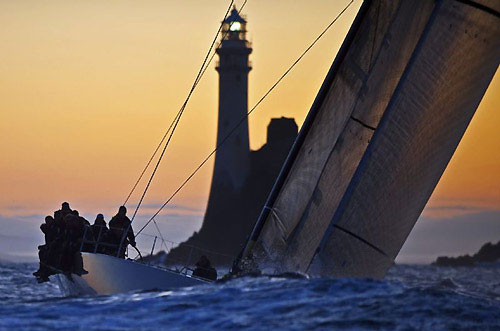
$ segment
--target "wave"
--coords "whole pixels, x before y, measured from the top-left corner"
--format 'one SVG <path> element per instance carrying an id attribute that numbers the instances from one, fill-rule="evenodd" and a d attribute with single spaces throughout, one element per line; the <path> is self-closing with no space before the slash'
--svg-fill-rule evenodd
<path id="1" fill-rule="evenodd" d="M 147 291 L 108 296 L 63 297 L 53 283 L 37 284 L 30 273 L 37 268 L 35 264 L 0 264 L 0 328 L 46 329 L 59 328 L 120 329 L 149 329 L 158 328 L 181 329 L 212 329 L 217 328 L 260 329 L 283 328 L 291 329 L 332 328 L 349 329 L 353 328 L 370 329 L 416 328 L 437 329 L 464 328 L 494 328 L 500 326 L 500 288 L 499 267 L 481 267 L 464 270 L 435 268 L 427 266 L 396 266 L 392 268 L 385 280 L 355 279 L 264 277 L 252 277 L 236 279 L 224 283 L 210 284 L 170 291 Z"/>

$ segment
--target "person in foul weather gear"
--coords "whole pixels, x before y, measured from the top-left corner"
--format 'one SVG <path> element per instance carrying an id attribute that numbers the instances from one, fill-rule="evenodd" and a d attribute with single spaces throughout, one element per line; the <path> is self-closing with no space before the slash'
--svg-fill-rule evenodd
<path id="1" fill-rule="evenodd" d="M 199 260 L 196 264 L 196 269 L 193 271 L 192 276 L 206 279 L 211 280 L 217 280 L 217 272 L 215 268 L 211 266 L 211 263 L 208 258 L 204 255 L 202 255 Z"/>
<path id="2" fill-rule="evenodd" d="M 125 258 L 125 252 L 128 244 L 136 248 L 135 236 L 132 228 L 130 219 L 126 216 L 127 210 L 125 206 L 120 206 L 118 213 L 114 216 L 112 218 L 109 223 L 110 232 L 112 236 L 114 244 L 116 245 L 116 249 L 115 253 L 121 258 Z M 118 249 L 120 250 L 118 254 Z"/>
<path id="3" fill-rule="evenodd" d="M 74 210 L 72 213 L 76 218 L 72 219 L 76 222 L 75 224 L 78 228 L 79 231 L 77 232 L 80 236 L 77 238 L 75 237 L 74 239 L 78 245 L 79 249 L 83 252 L 93 252 L 93 240 L 94 240 L 91 227 L 90 222 L 85 219 L 84 217 L 80 216 L 78 211 Z"/>
<path id="4" fill-rule="evenodd" d="M 83 238 L 83 227 L 77 212 L 73 212 L 66 214 L 63 219 L 65 226 L 65 233 L 63 241 L 61 246 L 60 257 L 60 262 L 59 269 L 64 272 L 69 273 L 72 271 L 74 263 L 74 258 L 77 252 L 79 252 L 82 236 Z"/>
<path id="5" fill-rule="evenodd" d="M 90 226 L 86 220 L 82 217 L 80 217 L 78 211 L 75 210 L 65 215 L 63 220 L 65 229 L 64 234 L 58 247 L 59 249 L 57 269 L 61 272 L 69 274 L 72 273 L 79 275 L 87 273 L 83 268 L 82 257 L 80 252 L 85 249 L 87 240 L 92 248 L 92 236 Z M 87 238 L 87 232 L 90 237 L 91 238 Z"/>
<path id="6" fill-rule="evenodd" d="M 40 227 L 41 231 L 44 233 L 45 241 L 45 245 L 50 245 L 50 244 L 55 238 L 55 230 L 54 232 L 55 225 L 55 221 L 53 217 L 51 216 L 46 216 L 45 219 L 45 223 L 43 223 Z"/>
<path id="7" fill-rule="evenodd" d="M 38 254 L 40 263 L 39 268 L 36 272 L 32 273 L 36 277 L 39 283 L 44 282 L 49 280 L 48 278 L 52 273 L 52 272 L 49 266 L 50 262 L 50 256 L 52 249 L 53 243 L 55 239 L 55 222 L 53 216 L 47 216 L 44 223 L 39 227 L 44 234 L 45 238 L 45 244 L 38 246 L 39 252 Z"/>
<path id="8" fill-rule="evenodd" d="M 94 246 L 94 251 L 98 253 L 105 254 L 111 253 L 107 244 L 109 244 L 109 239 L 110 233 L 103 215 L 98 213 L 95 220 L 93 225 L 91 225 L 92 232 L 94 241 L 96 246 Z"/>
<path id="9" fill-rule="evenodd" d="M 40 269 L 33 273 L 39 282 L 44 282 L 49 280 L 48 276 L 58 273 L 74 273 L 80 275 L 87 273 L 83 268 L 83 261 L 79 250 L 85 249 L 86 242 L 89 242 L 92 248 L 93 237 L 89 222 L 79 215 L 78 211 L 72 210 L 67 202 L 64 202 L 60 210 L 54 211 L 54 217 L 47 216 L 44 223 L 39 227 L 45 236 L 45 244 L 39 247 Z M 87 238 L 83 238 L 85 233 Z"/>
<path id="10" fill-rule="evenodd" d="M 60 210 L 55 211 L 54 214 L 54 219 L 57 220 L 63 220 L 65 216 L 66 216 L 71 213 L 72 213 L 72 211 L 68 202 L 63 202 Z"/>

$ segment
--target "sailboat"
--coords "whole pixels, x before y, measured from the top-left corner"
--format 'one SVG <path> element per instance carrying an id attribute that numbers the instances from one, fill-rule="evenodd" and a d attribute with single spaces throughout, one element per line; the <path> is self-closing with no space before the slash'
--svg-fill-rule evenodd
<path id="1" fill-rule="evenodd" d="M 365 0 L 362 5 L 320 89 L 249 238 L 233 266 L 232 272 L 236 274 L 257 270 L 268 273 L 295 272 L 324 277 L 360 277 L 383 278 L 391 266 L 426 204 L 459 143 L 500 63 L 500 2 L 496 0 L 421 0 Z M 62 287 L 68 290 L 85 293 L 109 294 L 132 290 L 165 289 L 207 283 L 185 273 L 159 269 L 132 261 L 91 253 L 83 253 L 84 268 L 90 273 L 70 279 L 58 274 Z"/>

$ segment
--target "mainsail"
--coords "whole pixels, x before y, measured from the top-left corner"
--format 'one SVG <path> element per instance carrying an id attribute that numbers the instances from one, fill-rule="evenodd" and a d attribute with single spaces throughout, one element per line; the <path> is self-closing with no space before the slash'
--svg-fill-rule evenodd
<path id="1" fill-rule="evenodd" d="M 413 0 L 373 0 L 364 2 L 338 55 L 334 62 L 312 107 L 243 253 L 243 258 L 251 258 L 262 269 L 270 269 L 278 272 L 293 271 L 325 276 L 383 277 L 394 260 L 423 209 L 466 129 L 500 62 L 500 1 Z"/>

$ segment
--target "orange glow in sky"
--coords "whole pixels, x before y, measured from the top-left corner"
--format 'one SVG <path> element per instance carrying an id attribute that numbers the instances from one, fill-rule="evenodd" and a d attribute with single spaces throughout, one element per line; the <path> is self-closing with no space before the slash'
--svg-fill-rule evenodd
<path id="1" fill-rule="evenodd" d="M 113 0 L 109 1 L 85 0 L 64 1 L 0 0 L 0 45 L 0 111 L 0 215 L 9 216 L 52 213 L 66 199 L 83 213 L 94 214 L 101 212 L 111 214 L 123 201 L 184 99 L 208 48 L 228 3 L 224 1 Z M 423 215 L 445 217 L 475 210 L 500 210 L 500 77 L 496 74 L 470 126 Z M 251 59 L 254 69 L 250 72 L 249 103 L 250 108 L 345 5 L 348 1 L 328 1 L 250 0 L 243 13 L 247 16 L 249 35 L 254 50 Z M 258 149 L 265 141 L 266 126 L 272 117 L 294 117 L 298 125 L 302 123 L 361 3 L 357 1 L 320 42 L 249 119 L 251 148 Z M 192 98 L 157 177 L 146 199 L 146 203 L 162 203 L 215 146 L 217 111 L 217 74 L 212 64 Z M 202 216 L 208 194 L 213 163 L 209 162 L 172 203 L 188 207 L 181 212 Z"/>

